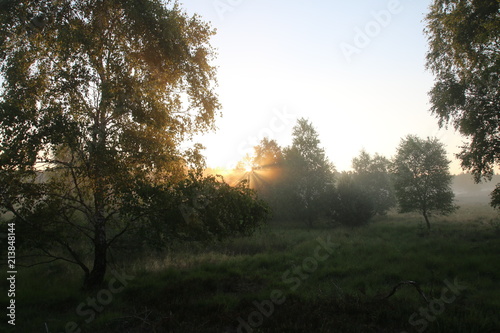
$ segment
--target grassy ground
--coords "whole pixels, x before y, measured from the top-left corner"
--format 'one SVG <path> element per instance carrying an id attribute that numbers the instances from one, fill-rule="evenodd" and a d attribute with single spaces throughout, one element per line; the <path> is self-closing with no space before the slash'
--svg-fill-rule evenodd
<path id="1" fill-rule="evenodd" d="M 58 265 L 18 271 L 16 300 L 17 308 L 16 332 L 184 332 L 482 332 L 500 332 L 500 292 L 500 225 L 497 214 L 481 206 L 461 208 L 454 216 L 433 218 L 433 229 L 429 235 L 418 215 L 392 215 L 377 219 L 370 225 L 357 229 L 323 226 L 309 230 L 299 224 L 283 223 L 267 226 L 254 236 L 211 245 L 180 245 L 160 256 L 145 253 L 141 260 L 132 260 L 113 267 L 121 274 L 109 274 L 107 288 L 87 295 L 80 291 L 80 273 Z M 400 281 L 415 280 L 431 302 L 427 303 L 417 289 L 410 285 L 405 285 L 389 298 L 383 299 Z"/>

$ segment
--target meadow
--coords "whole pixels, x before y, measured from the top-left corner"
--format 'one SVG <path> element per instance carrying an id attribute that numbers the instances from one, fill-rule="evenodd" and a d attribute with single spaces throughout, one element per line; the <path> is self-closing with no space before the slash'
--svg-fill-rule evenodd
<path id="1" fill-rule="evenodd" d="M 457 332 L 500 332 L 500 223 L 499 214 L 484 204 L 466 205 L 449 217 L 432 216 L 432 231 L 428 233 L 420 215 L 391 213 L 383 217 L 376 217 L 369 225 L 353 229 L 320 222 L 310 229 L 300 222 L 273 222 L 263 227 L 254 236 L 209 244 L 173 244 L 169 250 L 161 253 L 136 253 L 125 258 L 116 257 L 110 268 L 106 286 L 101 290 L 91 293 L 81 291 L 81 274 L 77 269 L 60 263 L 18 270 L 16 302 L 17 306 L 16 330 L 7 327 L 6 332 L 183 332 Z M 402 285 L 390 296 L 391 292 L 402 281 L 416 282 Z"/>

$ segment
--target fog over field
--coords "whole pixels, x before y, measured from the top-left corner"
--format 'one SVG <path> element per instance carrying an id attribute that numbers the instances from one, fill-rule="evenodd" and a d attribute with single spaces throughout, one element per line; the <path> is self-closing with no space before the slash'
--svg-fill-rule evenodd
<path id="1" fill-rule="evenodd" d="M 493 176 L 491 181 L 483 181 L 480 183 L 475 183 L 472 175 L 468 174 L 462 174 L 460 175 L 456 175 L 453 177 L 452 188 L 457 200 L 458 204 L 465 203 L 481 203 L 486 205 L 490 200 L 490 196 L 491 192 L 496 188 L 496 184 L 500 183 L 500 175 Z"/>

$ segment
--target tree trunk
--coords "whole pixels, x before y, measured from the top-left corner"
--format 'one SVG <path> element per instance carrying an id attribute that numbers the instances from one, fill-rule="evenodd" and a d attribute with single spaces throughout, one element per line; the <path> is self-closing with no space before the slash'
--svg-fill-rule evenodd
<path id="1" fill-rule="evenodd" d="M 89 275 L 85 280 L 84 285 L 84 289 L 94 289 L 98 288 L 102 285 L 106 271 L 107 261 L 107 248 L 106 225 L 104 196 L 105 190 L 103 185 L 104 181 L 97 172 L 96 187 L 94 191 L 94 215 L 93 219 L 94 233 L 94 258 L 93 267 Z"/>
<path id="2" fill-rule="evenodd" d="M 89 157 L 91 165 L 91 177 L 94 182 L 94 190 L 93 194 L 94 204 L 94 215 L 93 219 L 94 233 L 94 258 L 93 267 L 90 273 L 85 279 L 84 284 L 84 289 L 97 289 L 103 284 L 107 263 L 107 253 L 106 220 L 105 216 L 106 206 L 105 201 L 106 195 L 106 169 L 103 165 L 103 161 L 106 156 L 106 137 L 105 110 L 106 106 L 105 100 L 101 100 L 101 104 L 99 107 L 99 112 L 95 115 L 93 132 L 92 145 L 93 149 Z M 106 81 L 103 77 L 103 83 Z"/>
<path id="3" fill-rule="evenodd" d="M 426 211 L 424 211 L 423 214 L 425 220 L 427 225 L 428 230 L 430 231 L 431 227 L 428 216 Z"/>
<path id="4" fill-rule="evenodd" d="M 105 224 L 105 220 L 103 216 L 98 212 L 96 215 L 94 231 L 94 260 L 93 267 L 90 273 L 86 277 L 84 283 L 84 289 L 93 289 L 98 288 L 102 285 L 106 271 L 107 261 L 107 244 Z"/>

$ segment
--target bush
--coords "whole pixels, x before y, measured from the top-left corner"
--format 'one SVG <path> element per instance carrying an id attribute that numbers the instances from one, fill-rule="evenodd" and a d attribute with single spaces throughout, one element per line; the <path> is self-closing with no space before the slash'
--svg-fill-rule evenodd
<path id="1" fill-rule="evenodd" d="M 195 174 L 190 174 L 187 178 L 174 185 L 151 188 L 145 198 L 148 203 L 146 207 L 147 213 L 144 222 L 140 227 L 143 238 L 147 240 L 148 244 L 158 247 L 167 246 L 172 240 L 197 241 L 203 241 L 220 240 L 235 236 L 250 235 L 269 218 L 269 209 L 266 203 L 257 197 L 255 192 L 244 181 L 233 187 L 220 178 L 212 176 L 205 177 Z"/>
<path id="2" fill-rule="evenodd" d="M 363 188 L 361 184 L 355 175 L 348 173 L 343 173 L 338 180 L 336 193 L 333 200 L 332 214 L 333 220 L 347 226 L 358 226 L 366 224 L 375 214 L 374 202 L 368 193 Z"/>

